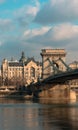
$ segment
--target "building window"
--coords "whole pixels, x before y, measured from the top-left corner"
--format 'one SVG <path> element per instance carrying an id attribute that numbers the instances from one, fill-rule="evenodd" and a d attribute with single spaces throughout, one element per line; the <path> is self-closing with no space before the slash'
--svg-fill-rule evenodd
<path id="1" fill-rule="evenodd" d="M 35 77 L 35 68 L 31 67 L 30 69 L 30 73 L 31 77 Z"/>

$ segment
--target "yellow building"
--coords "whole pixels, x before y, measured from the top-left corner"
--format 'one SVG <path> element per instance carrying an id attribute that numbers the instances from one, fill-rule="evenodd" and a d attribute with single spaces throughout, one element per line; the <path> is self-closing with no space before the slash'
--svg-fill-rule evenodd
<path id="1" fill-rule="evenodd" d="M 78 67 L 78 62 L 76 61 L 75 61 L 71 63 L 70 62 L 69 67 L 71 67 L 73 69 L 77 69 Z"/>
<path id="2" fill-rule="evenodd" d="M 27 85 L 31 83 L 32 82 L 37 82 L 40 77 L 41 79 L 42 70 L 42 66 L 40 62 L 37 61 L 36 62 L 34 58 L 26 58 L 24 54 L 24 53 L 23 51 L 21 57 L 19 61 L 14 61 L 12 58 L 11 61 L 9 61 L 5 59 L 3 61 L 1 66 L 1 70 L 3 81 L 4 83 L 7 78 L 8 82 L 10 80 L 15 82 L 16 84 L 18 81 L 18 84 L 22 84 Z"/>

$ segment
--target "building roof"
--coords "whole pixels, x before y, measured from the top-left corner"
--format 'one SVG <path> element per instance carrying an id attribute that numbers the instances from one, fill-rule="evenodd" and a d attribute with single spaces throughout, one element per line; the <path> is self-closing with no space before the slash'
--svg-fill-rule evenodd
<path id="1" fill-rule="evenodd" d="M 11 62 L 11 60 L 8 64 L 10 65 L 8 66 L 22 66 L 22 63 L 20 62 Z"/>
<path id="2" fill-rule="evenodd" d="M 78 61 L 73 61 L 73 62 L 68 65 L 77 64 L 78 64 Z"/>
<path id="3" fill-rule="evenodd" d="M 19 61 L 15 60 L 14 60 L 12 57 L 10 61 L 3 59 L 5 60 L 2 61 L 6 62 L 7 61 L 8 65 L 8 66 L 13 67 L 11 66 L 15 67 L 13 66 L 17 67 L 21 67 L 26 66 L 29 62 L 33 61 L 32 62 L 36 63 L 37 67 L 39 64 L 41 67 L 42 63 L 40 62 L 35 60 L 34 57 L 28 58 L 30 57 L 26 58 L 24 53 L 23 51 L 21 57 Z"/>
<path id="4" fill-rule="evenodd" d="M 32 57 L 30 58 L 29 58 L 25 61 L 21 62 L 23 61 L 10 61 L 8 62 L 9 66 L 17 66 L 15 67 L 20 66 L 22 67 L 23 65 L 27 65 L 28 63 L 32 61 L 36 63 L 37 65 L 41 65 L 41 62 L 37 61 L 34 61 L 36 60 Z"/>
<path id="5" fill-rule="evenodd" d="M 41 62 L 37 61 L 35 61 L 34 57 L 31 57 L 30 59 L 29 57 L 25 63 L 26 66 L 29 62 L 31 62 L 32 61 L 36 63 L 37 65 L 41 65 Z"/>

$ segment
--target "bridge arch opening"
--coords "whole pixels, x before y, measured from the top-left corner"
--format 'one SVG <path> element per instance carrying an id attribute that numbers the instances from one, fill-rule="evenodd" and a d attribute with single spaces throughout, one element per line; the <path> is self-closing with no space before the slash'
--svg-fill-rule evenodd
<path id="1" fill-rule="evenodd" d="M 59 67 L 58 62 L 57 64 L 54 60 L 53 63 L 59 70 Z"/>

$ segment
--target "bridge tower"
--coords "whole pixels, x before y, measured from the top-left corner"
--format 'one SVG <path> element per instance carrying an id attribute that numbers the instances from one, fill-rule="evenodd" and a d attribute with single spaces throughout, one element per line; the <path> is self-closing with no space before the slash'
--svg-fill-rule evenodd
<path id="1" fill-rule="evenodd" d="M 61 58 L 65 63 L 66 53 L 64 49 L 42 49 L 41 55 L 42 57 L 42 79 L 44 79 L 53 74 L 54 69 L 56 69 L 56 71 L 60 70 L 61 71 L 65 71 L 66 70 L 65 65 L 60 61 L 62 60 L 58 60 Z"/>

